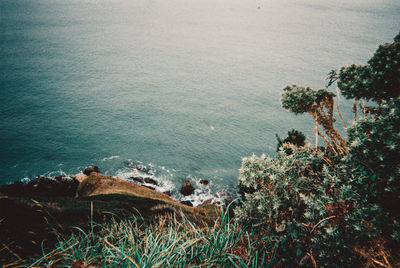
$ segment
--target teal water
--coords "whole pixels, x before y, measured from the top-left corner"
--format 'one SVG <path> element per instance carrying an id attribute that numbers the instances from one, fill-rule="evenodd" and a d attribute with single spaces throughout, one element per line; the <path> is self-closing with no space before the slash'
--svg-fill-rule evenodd
<path id="1" fill-rule="evenodd" d="M 201 178 L 211 179 L 213 192 L 229 189 L 236 184 L 241 157 L 261 153 L 272 154 L 276 143 L 275 132 L 283 136 L 293 126 L 312 136 L 312 121 L 306 116 L 294 116 L 280 107 L 281 89 L 288 84 L 296 83 L 317 88 L 325 86 L 327 73 L 331 70 L 350 63 L 364 64 L 372 55 L 379 43 L 391 41 L 400 29 L 400 2 L 393 0 L 329 1 L 325 0 L 115 0 L 0 0 L 0 182 L 4 183 L 38 175 L 76 174 L 86 165 L 97 164 L 104 173 L 128 177 L 133 171 L 124 164 L 128 161 L 152 166 L 156 176 L 167 187 L 178 187 L 187 177 L 195 181 Z"/>

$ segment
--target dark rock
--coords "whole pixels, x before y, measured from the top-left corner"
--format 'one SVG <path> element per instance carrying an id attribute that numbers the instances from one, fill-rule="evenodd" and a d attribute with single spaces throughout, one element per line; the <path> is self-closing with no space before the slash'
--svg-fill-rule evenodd
<path id="1" fill-rule="evenodd" d="M 129 179 L 139 183 L 140 184 L 145 184 L 143 183 L 151 184 L 156 186 L 158 185 L 157 181 L 149 177 L 144 177 L 146 178 L 140 177 L 129 177 Z"/>
<path id="2" fill-rule="evenodd" d="M 69 196 L 73 197 L 79 184 L 79 181 L 66 177 L 58 177 L 54 179 L 48 178 L 43 176 L 39 176 L 25 184 L 21 182 L 14 182 L 13 184 L 1 186 L 0 191 L 4 194 L 11 196 L 45 196 L 50 197 Z"/>
<path id="3" fill-rule="evenodd" d="M 144 165 L 138 164 L 138 165 L 130 161 L 126 161 L 124 162 L 125 166 L 126 166 L 132 169 L 135 169 L 143 173 L 147 174 L 151 174 L 151 169 Z"/>
<path id="4" fill-rule="evenodd" d="M 58 181 L 56 182 L 61 182 L 67 180 L 72 180 L 72 178 L 71 177 L 57 176 L 53 178 L 55 179 L 54 180 Z"/>
<path id="5" fill-rule="evenodd" d="M 171 191 L 166 191 L 164 192 L 163 193 L 169 196 L 171 196 Z"/>
<path id="6" fill-rule="evenodd" d="M 60 181 L 64 180 L 66 178 L 62 176 L 55 176 L 54 179 L 59 182 Z"/>
<path id="7" fill-rule="evenodd" d="M 124 161 L 123 163 L 126 167 L 133 168 L 134 164 L 130 161 Z"/>
<path id="8" fill-rule="evenodd" d="M 193 207 L 193 205 L 191 201 L 181 201 L 179 202 L 185 205 Z"/>
<path id="9" fill-rule="evenodd" d="M 154 180 L 154 179 L 147 177 L 145 179 L 144 177 L 144 182 L 150 184 L 156 185 L 157 186 L 158 185 L 157 181 Z"/>
<path id="10" fill-rule="evenodd" d="M 0 188 L 0 192 L 9 196 L 24 196 L 25 194 L 25 190 L 24 186 L 25 186 L 22 182 L 18 181 L 8 185 L 2 185 Z"/>
<path id="11" fill-rule="evenodd" d="M 150 174 L 151 173 L 151 169 L 143 165 L 137 165 L 133 166 L 135 169 L 146 174 Z"/>
<path id="12" fill-rule="evenodd" d="M 193 193 L 195 189 L 190 182 L 191 181 L 186 181 L 182 186 L 180 191 L 182 195 L 187 196 L 193 194 Z"/>
<path id="13" fill-rule="evenodd" d="M 143 184 L 144 183 L 144 179 L 141 177 L 131 177 L 128 179 L 130 179 L 136 182 Z"/>
<path id="14" fill-rule="evenodd" d="M 205 179 L 201 179 L 200 182 L 200 184 L 207 185 L 209 184 L 209 180 Z"/>
<path id="15" fill-rule="evenodd" d="M 142 186 L 152 190 L 155 190 L 155 188 L 151 186 L 146 185 L 142 185 Z"/>
<path id="16" fill-rule="evenodd" d="M 99 172 L 99 168 L 96 166 L 89 166 L 85 168 L 82 172 L 84 174 L 88 176 L 93 172 Z"/>

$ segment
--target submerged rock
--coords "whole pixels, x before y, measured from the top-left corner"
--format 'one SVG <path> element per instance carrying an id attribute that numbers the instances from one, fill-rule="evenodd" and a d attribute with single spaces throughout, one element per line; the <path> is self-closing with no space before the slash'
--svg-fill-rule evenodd
<path id="1" fill-rule="evenodd" d="M 84 174 L 88 176 L 93 172 L 99 172 L 99 168 L 96 166 L 89 166 L 85 168 L 82 172 Z"/>
<path id="2" fill-rule="evenodd" d="M 206 179 L 201 179 L 200 182 L 200 184 L 207 185 L 208 185 L 210 181 Z"/>
<path id="3" fill-rule="evenodd" d="M 144 165 L 140 164 L 136 164 L 130 161 L 126 161 L 123 163 L 127 166 L 126 167 L 133 169 L 137 169 L 136 170 L 146 174 L 153 174 L 152 169 Z"/>
<path id="4" fill-rule="evenodd" d="M 171 196 L 171 191 L 164 191 L 163 194 L 165 194 L 169 196 Z"/>
<path id="5" fill-rule="evenodd" d="M 146 185 L 142 185 L 142 186 L 147 188 L 151 190 L 155 190 L 155 187 L 150 186 Z"/>
<path id="6" fill-rule="evenodd" d="M 180 192 L 182 195 L 187 196 L 193 194 L 193 193 L 195 189 L 190 182 L 191 181 L 185 181 L 185 182 L 182 186 Z"/>
<path id="7" fill-rule="evenodd" d="M 193 205 L 191 201 L 185 200 L 187 201 L 180 201 L 180 203 L 185 205 L 193 207 Z"/>
<path id="8" fill-rule="evenodd" d="M 127 179 L 129 179 L 135 182 L 142 184 L 144 183 L 144 179 L 141 177 L 130 177 Z"/>
<path id="9" fill-rule="evenodd" d="M 146 184 L 144 183 L 151 184 L 157 186 L 158 186 L 158 185 L 157 181 L 149 177 L 129 177 L 128 179 L 138 183 L 141 185 Z"/>
<path id="10" fill-rule="evenodd" d="M 148 166 L 141 165 L 137 165 L 132 167 L 135 168 L 137 170 L 146 174 L 150 174 L 152 173 L 150 168 L 146 167 Z"/>
<path id="11" fill-rule="evenodd" d="M 151 178 L 147 177 L 145 179 L 144 177 L 144 182 L 150 184 L 152 184 L 156 186 L 158 185 L 157 181 Z"/>

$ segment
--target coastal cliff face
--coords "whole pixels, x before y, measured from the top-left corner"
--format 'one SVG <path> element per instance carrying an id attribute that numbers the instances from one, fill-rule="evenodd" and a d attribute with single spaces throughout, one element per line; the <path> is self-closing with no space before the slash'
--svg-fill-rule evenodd
<path id="1" fill-rule="evenodd" d="M 10 260 L 29 257 L 40 253 L 42 247 L 51 248 L 57 240 L 57 237 L 70 235 L 75 226 L 87 231 L 89 221 L 103 223 L 112 218 L 121 219 L 134 215 L 141 217 L 150 222 L 167 215 L 174 215 L 179 218 L 184 215 L 193 222 L 199 224 L 204 224 L 214 221 L 218 212 L 218 208 L 212 205 L 205 205 L 197 207 L 192 207 L 181 203 L 164 194 L 121 178 L 105 175 L 94 170 L 88 173 L 80 173 L 72 178 L 64 177 L 48 178 L 41 176 L 27 183 L 16 182 L 12 184 L 0 186 L 0 221 L 1 242 L 5 247 L 0 253 L 0 263 L 10 263 Z"/>

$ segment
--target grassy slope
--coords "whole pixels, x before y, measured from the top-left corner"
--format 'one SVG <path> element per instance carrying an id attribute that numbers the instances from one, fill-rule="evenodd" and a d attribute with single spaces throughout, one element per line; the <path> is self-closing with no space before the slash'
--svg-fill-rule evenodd
<path id="1" fill-rule="evenodd" d="M 52 248 L 57 241 L 57 237 L 67 237 L 76 226 L 86 231 L 91 218 L 98 223 L 105 223 L 112 218 L 119 219 L 139 215 L 149 222 L 154 221 L 157 217 L 165 215 L 180 215 L 181 211 L 192 221 L 196 223 L 212 222 L 218 213 L 216 207 L 208 206 L 195 208 L 184 205 L 166 195 L 121 179 L 95 173 L 81 183 L 78 189 L 78 197 L 52 197 L 46 196 L 16 197 L 0 196 L 0 228 L 1 238 L 0 263 L 3 264 L 41 254 L 42 248 Z"/>

